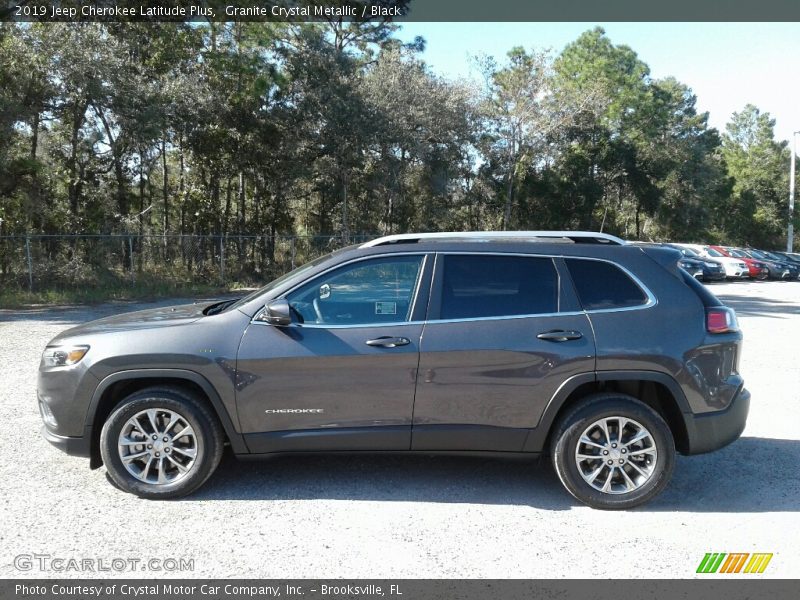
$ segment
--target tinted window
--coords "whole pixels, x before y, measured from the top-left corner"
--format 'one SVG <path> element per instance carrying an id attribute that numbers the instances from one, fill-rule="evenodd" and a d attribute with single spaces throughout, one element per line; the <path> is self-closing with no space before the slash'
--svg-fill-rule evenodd
<path id="1" fill-rule="evenodd" d="M 441 319 L 475 318 L 548 313 L 558 312 L 558 276 L 551 259 L 513 256 L 445 255 L 444 259 L 442 289 Z"/>
<path id="2" fill-rule="evenodd" d="M 696 252 L 688 248 L 682 247 L 681 246 L 667 245 L 667 246 L 677 250 L 681 252 L 685 256 L 694 258 L 700 256 Z"/>
<path id="3" fill-rule="evenodd" d="M 401 322 L 408 320 L 422 260 L 422 256 L 394 256 L 368 260 L 350 264 L 318 277 L 286 296 L 290 305 L 302 319 L 303 323 L 320 324 L 355 325 Z"/>
<path id="4" fill-rule="evenodd" d="M 585 310 L 591 310 L 629 307 L 641 305 L 647 303 L 647 297 L 635 282 L 618 267 L 608 262 L 591 260 L 567 259 L 566 261 L 580 300 Z"/>

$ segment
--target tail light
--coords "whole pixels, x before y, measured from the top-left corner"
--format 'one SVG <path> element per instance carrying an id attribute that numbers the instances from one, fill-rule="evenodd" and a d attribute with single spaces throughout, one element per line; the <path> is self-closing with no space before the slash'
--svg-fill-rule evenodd
<path id="1" fill-rule="evenodd" d="M 739 331 L 738 321 L 734 310 L 727 307 L 713 307 L 706 310 L 706 325 L 708 333 L 723 333 Z"/>

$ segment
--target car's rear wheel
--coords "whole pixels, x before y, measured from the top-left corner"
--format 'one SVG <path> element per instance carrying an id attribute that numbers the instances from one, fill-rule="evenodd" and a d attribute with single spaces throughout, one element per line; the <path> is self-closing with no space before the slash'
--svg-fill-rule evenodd
<path id="1" fill-rule="evenodd" d="M 184 390 L 169 388 L 149 388 L 133 394 L 122 401 L 111 413 L 101 429 L 100 450 L 110 478 L 119 488 L 144 498 L 157 499 L 169 499 L 187 495 L 199 488 L 212 474 L 220 461 L 224 444 L 224 435 L 216 417 L 204 403 Z"/>
<path id="2" fill-rule="evenodd" d="M 551 452 L 553 465 L 562 483 L 575 498 L 596 509 L 627 509 L 643 504 L 661 492 L 670 480 L 675 460 L 675 447 L 671 431 L 661 416 L 651 408 L 635 398 L 621 394 L 597 394 L 587 398 L 563 417 L 556 426 L 552 437 Z"/>

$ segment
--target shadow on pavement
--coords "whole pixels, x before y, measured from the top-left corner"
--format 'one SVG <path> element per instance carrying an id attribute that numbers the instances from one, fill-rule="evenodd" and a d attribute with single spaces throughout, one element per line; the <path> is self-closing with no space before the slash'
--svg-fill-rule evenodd
<path id="1" fill-rule="evenodd" d="M 548 461 L 518 461 L 471 457 L 392 455 L 334 455 L 278 456 L 262 461 L 238 461 L 227 453 L 216 474 L 188 500 L 347 500 L 453 503 L 528 506 L 546 510 L 567 510 L 580 505 L 562 487 Z M 647 512 L 769 512 L 800 511 L 800 479 L 797 475 L 797 466 L 800 462 L 800 441 L 746 437 L 715 453 L 692 457 L 679 457 L 671 483 L 659 497 L 637 510 Z"/>
<path id="2" fill-rule="evenodd" d="M 774 318 L 789 318 L 795 315 L 800 315 L 800 303 L 780 300 L 770 299 L 758 296 L 732 295 L 718 294 L 718 297 L 727 305 L 734 309 L 739 315 L 756 316 L 760 316 Z"/>

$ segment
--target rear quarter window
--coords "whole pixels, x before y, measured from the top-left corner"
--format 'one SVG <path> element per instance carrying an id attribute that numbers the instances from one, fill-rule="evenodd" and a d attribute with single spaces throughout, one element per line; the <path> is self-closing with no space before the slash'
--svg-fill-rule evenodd
<path id="1" fill-rule="evenodd" d="M 640 306 L 648 303 L 648 297 L 640 287 L 620 268 L 612 263 L 603 261 L 579 259 L 565 259 L 577 293 L 584 310 L 592 310 L 626 308 Z"/>

